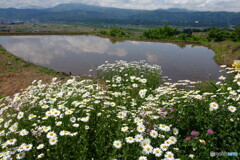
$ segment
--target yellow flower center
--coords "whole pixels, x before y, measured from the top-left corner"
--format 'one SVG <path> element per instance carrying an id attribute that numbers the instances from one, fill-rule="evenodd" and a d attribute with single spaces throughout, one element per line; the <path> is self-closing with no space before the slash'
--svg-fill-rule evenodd
<path id="1" fill-rule="evenodd" d="M 169 153 L 168 158 L 172 158 L 172 155 L 170 154 Z"/>

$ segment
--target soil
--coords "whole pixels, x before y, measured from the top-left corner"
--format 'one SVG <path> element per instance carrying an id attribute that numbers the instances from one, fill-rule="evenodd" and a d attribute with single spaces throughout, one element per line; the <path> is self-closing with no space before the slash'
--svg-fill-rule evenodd
<path id="1" fill-rule="evenodd" d="M 5 50 L 0 46 L 0 98 L 4 96 L 12 96 L 16 93 L 18 93 L 32 84 L 32 81 L 37 80 L 41 80 L 46 83 L 50 82 L 54 77 L 58 77 L 58 79 L 63 80 L 67 79 L 68 77 L 69 76 L 63 74 L 57 73 L 55 73 L 52 71 L 49 73 L 42 72 L 38 70 L 40 67 L 28 63 L 19 59 L 18 59 Z"/>
<path id="2" fill-rule="evenodd" d="M 21 92 L 21 90 L 30 86 L 33 80 L 42 80 L 45 82 L 50 82 L 53 77 L 53 76 L 42 73 L 31 71 L 18 71 L 16 72 L 7 73 L 3 74 L 0 74 L 0 95 L 4 95 L 11 96 L 16 93 Z"/>

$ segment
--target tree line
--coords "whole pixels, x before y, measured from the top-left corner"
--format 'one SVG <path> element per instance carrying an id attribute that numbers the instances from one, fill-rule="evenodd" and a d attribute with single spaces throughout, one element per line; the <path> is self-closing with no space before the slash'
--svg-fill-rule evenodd
<path id="1" fill-rule="evenodd" d="M 236 41 L 240 41 L 240 26 L 238 26 L 233 30 L 231 30 L 223 28 L 216 28 L 218 27 L 213 28 L 200 30 L 201 29 L 184 29 L 180 30 L 180 29 L 173 27 L 168 26 L 170 25 L 166 25 L 164 26 L 151 29 L 144 31 L 140 38 L 145 39 L 152 39 L 169 40 L 173 40 L 194 41 L 212 41 L 219 42 L 227 40 Z M 108 35 L 114 37 L 123 37 L 130 38 L 131 34 L 128 33 L 123 29 L 112 27 L 110 30 L 106 31 L 107 30 L 100 31 L 101 34 Z M 199 34 L 194 34 L 192 33 L 197 33 L 195 32 L 201 33 Z M 205 34 L 201 34 L 202 33 L 206 33 Z"/>

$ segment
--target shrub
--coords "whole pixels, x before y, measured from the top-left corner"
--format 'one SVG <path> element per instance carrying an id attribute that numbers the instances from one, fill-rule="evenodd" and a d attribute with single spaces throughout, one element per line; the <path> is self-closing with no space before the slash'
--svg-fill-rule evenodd
<path id="1" fill-rule="evenodd" d="M 161 27 L 152 29 L 145 31 L 144 30 L 143 36 L 149 39 L 168 39 L 178 34 L 177 28 L 171 28 L 170 26 L 166 25 L 163 27 Z"/>
<path id="2" fill-rule="evenodd" d="M 232 37 L 232 32 L 229 31 L 225 29 L 215 28 L 213 28 L 209 30 L 208 39 L 208 40 L 212 40 L 218 42 L 231 39 Z"/>

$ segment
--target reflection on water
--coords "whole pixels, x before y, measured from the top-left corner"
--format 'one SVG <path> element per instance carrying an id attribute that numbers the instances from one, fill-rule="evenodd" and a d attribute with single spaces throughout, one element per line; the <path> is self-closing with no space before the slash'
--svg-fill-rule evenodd
<path id="1" fill-rule="evenodd" d="M 145 60 L 149 63 L 156 64 L 162 66 L 163 73 L 174 80 L 182 79 L 199 80 L 204 80 L 208 78 L 210 73 L 214 79 L 219 75 L 219 66 L 213 61 L 214 52 L 204 47 L 198 47 L 200 46 L 193 47 L 189 45 L 183 46 L 178 46 L 174 44 L 151 42 L 128 41 L 111 43 L 111 40 L 92 36 L 5 36 L 0 38 L 0 44 L 9 51 L 15 55 L 27 61 L 62 72 L 83 75 L 89 75 L 89 69 L 96 69 L 97 66 L 102 64 L 106 61 L 113 62 L 117 60 L 136 61 Z"/>

